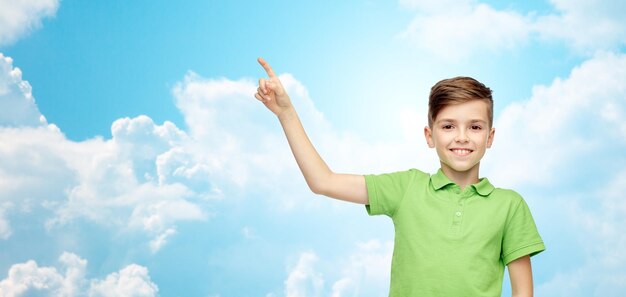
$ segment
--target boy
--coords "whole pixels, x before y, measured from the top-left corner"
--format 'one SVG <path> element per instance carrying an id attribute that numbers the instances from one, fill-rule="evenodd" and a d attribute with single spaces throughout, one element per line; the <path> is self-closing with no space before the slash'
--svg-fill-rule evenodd
<path id="1" fill-rule="evenodd" d="M 513 296 L 533 296 L 533 287 L 530 257 L 545 249 L 527 205 L 521 197 L 513 191 L 493 187 L 486 178 L 479 179 L 479 164 L 487 148 L 491 147 L 495 131 L 493 127 L 493 102 L 490 89 L 472 78 L 460 77 L 440 81 L 432 87 L 429 99 L 428 125 L 423 129 L 428 147 L 436 149 L 441 166 L 436 174 L 430 175 L 415 169 L 387 174 L 367 175 L 340 174 L 332 172 L 318 154 L 308 138 L 282 84 L 271 68 L 263 59 L 258 58 L 270 79 L 261 78 L 255 97 L 278 117 L 299 167 L 310 189 L 315 193 L 342 200 L 363 204 L 370 215 L 385 214 L 393 219 L 395 230 L 395 239 L 391 273 L 390 296 L 501 296 L 504 265 L 508 266 Z"/>

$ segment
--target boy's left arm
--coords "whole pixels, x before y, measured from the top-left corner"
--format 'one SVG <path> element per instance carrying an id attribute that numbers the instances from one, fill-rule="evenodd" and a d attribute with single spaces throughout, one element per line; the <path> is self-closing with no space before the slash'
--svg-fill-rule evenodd
<path id="1" fill-rule="evenodd" d="M 529 255 L 526 255 L 510 262 L 508 266 L 512 292 L 512 297 L 533 297 L 533 284 L 531 263 Z"/>

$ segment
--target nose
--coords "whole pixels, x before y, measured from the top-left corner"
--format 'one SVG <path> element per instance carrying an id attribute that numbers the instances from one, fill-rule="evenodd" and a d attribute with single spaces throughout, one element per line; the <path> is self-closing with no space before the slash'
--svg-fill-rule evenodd
<path id="1" fill-rule="evenodd" d="M 465 143 L 469 141 L 468 136 L 467 138 L 467 134 L 465 130 L 466 129 L 457 129 L 458 132 L 455 138 L 455 141 L 461 143 Z"/>

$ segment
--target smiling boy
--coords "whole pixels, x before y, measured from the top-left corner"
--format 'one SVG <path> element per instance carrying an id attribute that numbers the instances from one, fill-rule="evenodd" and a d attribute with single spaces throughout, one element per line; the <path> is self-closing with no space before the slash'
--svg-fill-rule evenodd
<path id="1" fill-rule="evenodd" d="M 493 103 L 491 90 L 478 81 L 468 77 L 459 77 L 443 80 L 433 86 L 429 98 L 428 124 L 423 131 L 429 147 L 435 148 L 440 160 L 441 168 L 433 175 L 414 169 L 386 174 L 372 175 L 339 174 L 331 171 L 310 142 L 283 86 L 271 68 L 262 58 L 258 60 L 268 74 L 269 79 L 261 78 L 255 97 L 278 117 L 299 167 L 310 189 L 315 193 L 342 200 L 363 204 L 370 215 L 384 214 L 393 219 L 395 236 L 391 273 L 390 296 L 501 296 L 504 267 L 508 266 L 513 296 L 533 296 L 533 287 L 530 257 L 545 249 L 528 207 L 522 198 L 514 191 L 496 188 L 485 178 L 479 178 L 480 161 L 493 142 L 495 131 L 493 127 Z"/>

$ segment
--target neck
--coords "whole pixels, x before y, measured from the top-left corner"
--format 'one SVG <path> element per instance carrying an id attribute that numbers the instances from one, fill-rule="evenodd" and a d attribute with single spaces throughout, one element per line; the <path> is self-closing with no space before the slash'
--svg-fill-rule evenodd
<path id="1" fill-rule="evenodd" d="M 463 190 L 469 185 L 474 184 L 479 182 L 479 164 L 473 167 L 466 171 L 457 171 L 451 168 L 444 164 L 441 164 L 441 168 L 443 172 L 450 180 L 456 184 Z"/>

